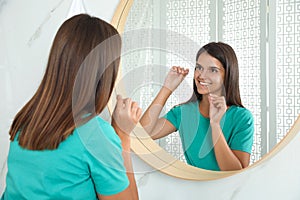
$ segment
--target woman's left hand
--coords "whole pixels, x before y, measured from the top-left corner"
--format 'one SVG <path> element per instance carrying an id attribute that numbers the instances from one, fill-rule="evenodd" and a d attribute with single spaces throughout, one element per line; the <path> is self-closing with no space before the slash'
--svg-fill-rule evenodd
<path id="1" fill-rule="evenodd" d="M 210 94 L 209 97 L 210 106 L 209 113 L 210 119 L 210 123 L 217 123 L 219 124 L 223 116 L 227 109 L 226 101 L 224 96 L 218 96 L 214 94 Z"/>
<path id="2" fill-rule="evenodd" d="M 117 95 L 117 101 L 112 117 L 112 124 L 115 129 L 118 129 L 126 135 L 122 134 L 118 136 L 122 139 L 124 135 L 128 137 L 130 133 L 134 128 L 138 122 L 141 116 L 142 112 L 141 108 L 139 107 L 137 103 L 128 98 L 123 99 L 121 95 Z"/>

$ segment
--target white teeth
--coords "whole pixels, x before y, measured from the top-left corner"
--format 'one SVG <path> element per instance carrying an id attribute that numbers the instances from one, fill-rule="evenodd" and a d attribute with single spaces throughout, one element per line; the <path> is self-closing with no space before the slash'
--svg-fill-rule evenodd
<path id="1" fill-rule="evenodd" d="M 208 86 L 209 84 L 210 83 L 200 82 L 201 85 Z"/>

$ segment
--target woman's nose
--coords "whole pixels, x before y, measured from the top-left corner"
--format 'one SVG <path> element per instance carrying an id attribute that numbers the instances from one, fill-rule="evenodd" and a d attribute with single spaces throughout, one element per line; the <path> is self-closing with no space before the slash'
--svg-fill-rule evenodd
<path id="1" fill-rule="evenodd" d="M 201 78 L 205 78 L 207 74 L 207 70 L 203 69 L 204 70 L 200 71 L 199 76 Z"/>

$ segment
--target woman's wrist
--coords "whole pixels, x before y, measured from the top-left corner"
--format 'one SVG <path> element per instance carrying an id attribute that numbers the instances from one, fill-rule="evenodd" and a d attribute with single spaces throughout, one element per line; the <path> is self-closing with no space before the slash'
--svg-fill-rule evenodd
<path id="1" fill-rule="evenodd" d="M 211 128 L 221 128 L 220 123 L 221 122 L 216 122 L 211 120 L 210 123 Z"/>
<path id="2" fill-rule="evenodd" d="M 174 90 L 173 91 L 170 87 L 163 85 L 163 88 L 162 86 L 161 91 L 167 94 L 167 95 L 171 95 L 172 94 Z"/>
<path id="3" fill-rule="evenodd" d="M 129 140 L 125 139 L 126 140 L 122 139 L 124 140 L 121 139 L 121 142 L 123 151 L 130 152 L 131 147 L 130 140 L 129 138 Z"/>
<path id="4" fill-rule="evenodd" d="M 122 143 L 123 149 L 130 150 L 130 133 L 128 133 L 119 128 L 119 127 L 115 122 L 113 119 L 112 124 L 112 125 L 115 131 L 120 139 Z"/>
<path id="5" fill-rule="evenodd" d="M 152 103 L 153 105 L 157 105 L 164 106 L 167 100 L 172 93 L 172 91 L 168 88 L 164 86 L 160 89 L 160 90 L 158 94 L 155 99 L 154 99 Z"/>

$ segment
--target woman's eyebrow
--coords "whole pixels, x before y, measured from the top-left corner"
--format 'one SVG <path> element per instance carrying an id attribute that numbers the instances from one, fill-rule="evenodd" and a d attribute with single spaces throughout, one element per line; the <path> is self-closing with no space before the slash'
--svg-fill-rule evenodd
<path id="1" fill-rule="evenodd" d="M 221 69 L 221 68 L 214 66 L 209 66 L 209 68 L 216 69 L 222 70 Z"/>
<path id="2" fill-rule="evenodd" d="M 216 66 L 208 66 L 208 68 L 221 70 L 222 69 Z M 197 63 L 196 62 L 196 66 L 200 66 L 203 67 L 201 64 Z"/>

